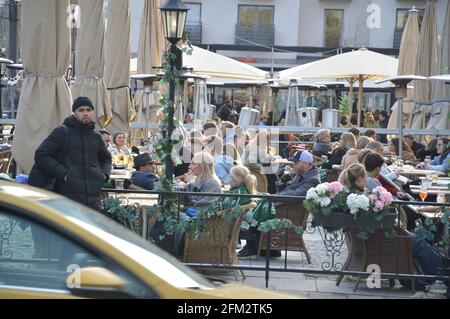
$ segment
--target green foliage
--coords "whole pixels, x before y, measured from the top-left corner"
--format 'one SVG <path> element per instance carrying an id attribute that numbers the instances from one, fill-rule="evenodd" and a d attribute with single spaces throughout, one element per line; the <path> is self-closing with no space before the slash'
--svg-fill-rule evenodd
<path id="1" fill-rule="evenodd" d="M 349 115 L 349 97 L 347 96 L 342 95 L 340 98 L 339 103 L 339 109 L 341 116 L 348 115 Z"/>
<path id="2" fill-rule="evenodd" d="M 446 207 L 441 207 L 441 218 L 426 218 L 421 226 L 417 227 L 415 232 L 419 236 L 423 238 L 430 243 L 437 239 L 437 235 L 438 227 L 441 223 L 444 228 L 449 227 L 450 210 Z M 440 238 L 438 239 L 437 246 L 442 248 L 444 251 L 448 251 L 450 243 L 450 236 L 445 234 Z"/>
<path id="3" fill-rule="evenodd" d="M 100 201 L 99 208 L 99 212 L 110 218 L 123 225 L 127 228 L 135 232 L 137 231 L 136 226 L 136 221 L 140 216 L 140 212 L 141 206 L 134 204 L 133 205 L 127 204 L 125 200 L 115 197 L 109 197 Z"/>

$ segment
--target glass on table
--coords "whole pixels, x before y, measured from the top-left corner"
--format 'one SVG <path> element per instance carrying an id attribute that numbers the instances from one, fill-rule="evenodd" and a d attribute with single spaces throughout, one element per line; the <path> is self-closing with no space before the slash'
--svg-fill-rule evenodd
<path id="1" fill-rule="evenodd" d="M 121 190 L 125 189 L 124 188 L 124 180 L 122 179 L 116 179 L 115 182 L 116 189 Z"/>
<path id="2" fill-rule="evenodd" d="M 444 193 L 439 193 L 437 196 L 437 203 L 441 203 L 442 204 L 446 203 L 446 198 Z"/>
<path id="3" fill-rule="evenodd" d="M 419 195 L 422 200 L 422 202 L 424 202 L 428 195 L 428 186 L 422 184 L 419 191 Z"/>
<path id="4" fill-rule="evenodd" d="M 431 157 L 430 156 L 426 156 L 424 160 L 425 167 L 426 169 L 429 165 L 431 161 Z"/>
<path id="5" fill-rule="evenodd" d="M 401 169 L 402 168 L 404 164 L 404 160 L 400 157 L 399 156 L 396 160 L 397 167 Z"/>

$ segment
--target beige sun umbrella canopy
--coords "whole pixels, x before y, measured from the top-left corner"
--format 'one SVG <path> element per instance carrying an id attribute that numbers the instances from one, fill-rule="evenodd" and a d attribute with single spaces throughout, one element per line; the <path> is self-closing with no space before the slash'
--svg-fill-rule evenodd
<path id="1" fill-rule="evenodd" d="M 122 131 L 127 133 L 130 127 L 129 122 L 133 120 L 135 116 L 134 108 L 132 106 L 129 86 L 130 78 L 130 66 L 128 62 L 130 59 L 130 10 L 129 0 L 110 0 L 107 15 L 108 26 L 106 35 L 105 46 L 105 79 L 110 106 L 112 114 L 112 120 L 108 126 L 108 130 L 113 134 Z"/>
<path id="2" fill-rule="evenodd" d="M 321 60 L 310 63 L 306 66 L 298 70 L 298 77 L 305 79 L 312 79 L 316 78 L 323 79 L 344 79 L 350 83 L 350 98 L 352 101 L 353 85 L 356 81 L 359 81 L 358 122 L 359 126 L 360 118 L 359 114 L 362 108 L 363 88 L 363 82 L 366 80 L 373 80 L 387 77 L 397 75 L 398 63 L 398 59 L 371 51 L 365 48 L 359 50 L 337 55 Z"/>
<path id="3" fill-rule="evenodd" d="M 398 75 L 411 75 L 415 74 L 416 64 L 416 59 L 420 35 L 418 10 L 414 8 L 409 11 L 408 17 L 401 39 L 399 56 Z M 414 104 L 414 82 L 411 82 L 407 91 L 407 95 L 403 100 L 403 109 L 402 120 L 403 126 L 413 120 L 411 115 Z M 390 118 L 389 117 L 388 128 L 397 128 L 399 121 L 398 117 L 399 115 L 399 105 L 397 101 L 393 106 Z"/>
<path id="4" fill-rule="evenodd" d="M 21 23 L 22 57 L 25 74 L 20 95 L 13 147 L 13 155 L 17 165 L 17 172 L 29 174 L 34 161 L 34 153 L 37 147 L 48 135 L 56 127 L 71 113 L 71 103 L 72 99 L 70 91 L 64 76 L 70 64 L 70 29 L 67 25 L 67 8 L 69 4 L 69 0 L 21 0 Z"/>
<path id="5" fill-rule="evenodd" d="M 437 60 L 437 42 L 436 19 L 435 1 L 431 1 L 427 5 L 422 23 L 417 54 L 415 74 L 428 77 L 436 74 Z M 430 111 L 432 100 L 433 87 L 435 83 L 432 81 L 420 81 L 415 84 L 415 104 L 413 108 L 413 116 L 411 128 L 416 129 L 424 129 L 426 126 L 426 117 Z"/>
<path id="6" fill-rule="evenodd" d="M 159 72 L 162 64 L 162 58 L 166 43 L 162 29 L 162 20 L 160 10 L 161 5 L 163 1 L 159 0 L 145 0 L 144 7 L 140 22 L 138 49 L 138 58 L 132 59 L 133 63 L 130 63 L 130 75 L 143 74 L 154 74 Z M 159 100 L 163 97 L 158 89 L 160 86 L 155 84 L 153 89 L 149 87 L 143 88 L 142 81 L 138 81 L 138 90 L 134 97 L 134 102 L 136 113 L 135 121 L 140 122 L 145 122 L 147 118 L 151 122 L 155 122 L 160 108 Z M 142 130 L 132 130 L 131 135 L 133 144 L 146 133 Z M 148 110 L 148 116 L 145 114 Z M 146 89 L 147 93 L 143 93 Z"/>
<path id="7" fill-rule="evenodd" d="M 105 21 L 103 0 L 79 0 L 81 21 L 77 41 L 75 56 L 75 79 L 71 89 L 73 98 L 80 96 L 86 96 L 90 98 L 95 106 L 94 115 L 94 120 L 99 127 L 106 127 L 111 120 L 112 114 L 106 89 L 104 78 L 105 54 L 104 50 L 105 34 Z"/>
<path id="8" fill-rule="evenodd" d="M 432 98 L 432 107 L 430 119 L 425 129 L 431 129 L 444 130 L 450 128 L 449 110 L 450 106 L 450 81 L 445 82 L 443 81 L 439 81 L 434 83 L 435 84 Z M 438 53 L 437 74 L 446 74 L 450 73 L 450 2 L 449 0 L 447 7 L 444 25 L 444 29 L 442 33 L 442 41 Z"/>
<path id="9" fill-rule="evenodd" d="M 256 83 L 266 83 L 269 78 L 269 73 L 247 64 L 210 51 L 201 48 L 193 45 L 191 54 L 183 53 L 182 58 L 184 67 L 190 69 L 193 74 L 207 76 L 210 82 L 245 83 L 249 81 L 253 81 Z M 139 73 L 138 60 L 133 58 L 130 62 L 131 70 L 131 74 Z"/>

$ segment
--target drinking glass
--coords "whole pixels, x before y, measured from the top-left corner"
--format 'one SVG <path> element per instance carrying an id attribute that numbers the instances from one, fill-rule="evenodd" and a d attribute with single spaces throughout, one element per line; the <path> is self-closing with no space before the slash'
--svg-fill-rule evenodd
<path id="1" fill-rule="evenodd" d="M 403 167 L 404 161 L 404 160 L 399 157 L 397 160 L 397 167 L 401 169 Z"/>
<path id="2" fill-rule="evenodd" d="M 446 198 L 444 193 L 439 193 L 437 196 L 437 203 L 442 203 L 440 204 L 446 203 Z"/>
<path id="3" fill-rule="evenodd" d="M 424 160 L 425 167 L 426 169 L 429 165 L 431 161 L 431 157 L 430 156 L 426 156 Z"/>
<path id="4" fill-rule="evenodd" d="M 122 179 L 116 179 L 115 183 L 116 187 L 116 189 L 123 190 L 124 188 L 124 180 Z"/>
<path id="5" fill-rule="evenodd" d="M 427 185 L 421 185 L 419 193 L 419 195 L 422 200 L 422 202 L 424 202 L 428 195 L 428 189 Z"/>

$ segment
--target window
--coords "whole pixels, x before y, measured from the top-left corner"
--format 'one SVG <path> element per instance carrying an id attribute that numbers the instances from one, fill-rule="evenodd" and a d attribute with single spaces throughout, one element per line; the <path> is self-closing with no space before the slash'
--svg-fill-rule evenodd
<path id="1" fill-rule="evenodd" d="M 263 27 L 269 27 L 273 26 L 274 14 L 274 6 L 257 6 L 243 5 L 239 5 L 239 26 L 244 27 L 256 27 L 254 28 Z"/>
<path id="2" fill-rule="evenodd" d="M 199 3 L 184 3 L 189 9 L 188 13 L 187 14 L 186 22 L 201 22 L 201 4 Z"/>
<path id="3" fill-rule="evenodd" d="M 397 9 L 395 26 L 394 37 L 394 41 L 393 48 L 397 49 L 400 47 L 401 39 L 408 17 L 410 9 Z M 420 27 L 423 17 L 424 14 L 424 10 L 419 10 L 418 15 L 419 13 L 419 27 Z"/>
<path id="4" fill-rule="evenodd" d="M 123 291 L 137 297 L 143 297 L 152 295 L 145 286 L 120 267 L 108 259 L 98 256 L 77 243 L 42 225 L 20 217 L 14 213 L 0 208 L 0 296 L 2 296 L 2 289 L 15 288 L 25 291 L 59 294 L 70 294 L 67 284 L 67 278 L 76 267 L 102 267 L 110 270 L 119 276 L 125 283 Z"/>
<path id="5" fill-rule="evenodd" d="M 202 41 L 202 33 L 201 10 L 201 3 L 184 3 L 190 10 L 188 11 L 186 20 L 185 29 L 185 33 L 191 42 L 195 44 L 200 44 Z"/>
<path id="6" fill-rule="evenodd" d="M 250 43 L 257 43 L 263 45 L 274 45 L 274 6 L 240 5 L 238 7 L 238 21 L 236 25 L 236 34 L 235 43 L 239 45 L 247 45 Z"/>
<path id="7" fill-rule="evenodd" d="M 340 46 L 341 35 L 342 31 L 342 24 L 343 20 L 344 10 L 325 9 L 325 27 L 324 46 L 328 48 L 335 48 Z"/>

